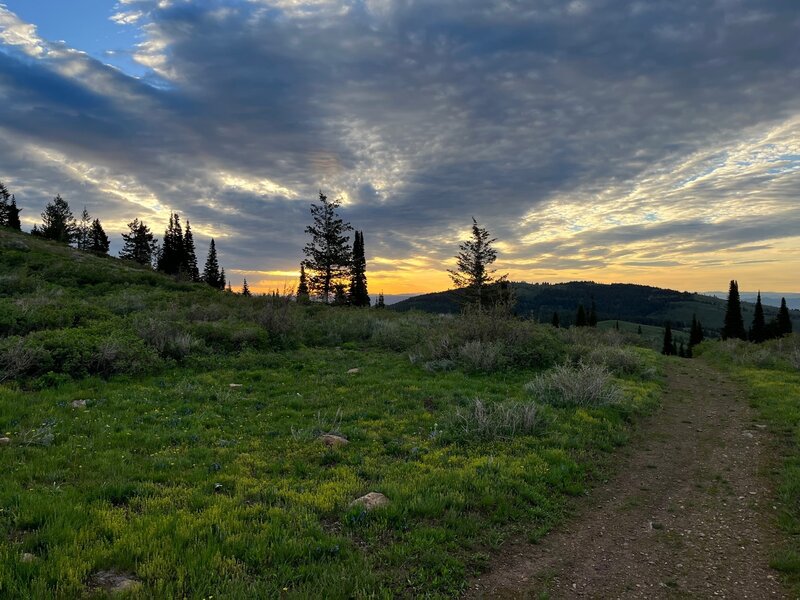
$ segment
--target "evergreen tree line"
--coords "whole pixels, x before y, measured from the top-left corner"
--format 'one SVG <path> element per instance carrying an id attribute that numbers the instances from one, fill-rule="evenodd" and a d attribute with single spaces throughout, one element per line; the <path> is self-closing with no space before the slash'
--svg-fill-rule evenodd
<path id="1" fill-rule="evenodd" d="M 217 289 L 225 290 L 226 282 L 224 268 L 220 268 L 214 239 L 211 240 L 203 273 L 199 270 L 196 250 L 190 223 L 186 222 L 185 231 L 177 213 L 172 213 L 161 244 L 146 224 L 137 218 L 127 225 L 128 231 L 122 234 L 123 246 L 119 253 L 119 258 L 153 268 L 161 272 L 194 282 L 204 282 Z M 68 203 L 58 194 L 45 208 L 41 214 L 42 224 L 33 226 L 32 235 L 74 246 L 78 249 L 103 256 L 109 254 L 110 242 L 99 218 L 93 219 L 85 207 L 79 220 L 75 218 Z M 20 210 L 4 185 L 0 182 L 0 224 L 20 231 L 19 216 Z"/>
<path id="2" fill-rule="evenodd" d="M 721 334 L 722 339 L 739 339 L 756 343 L 761 343 L 770 339 L 778 338 L 792 333 L 792 323 L 785 297 L 781 299 L 781 304 L 777 316 L 769 322 L 766 322 L 760 292 L 758 292 L 757 299 L 755 306 L 753 320 L 748 331 L 743 321 L 738 281 L 732 279 L 729 289 L 724 324 Z"/>

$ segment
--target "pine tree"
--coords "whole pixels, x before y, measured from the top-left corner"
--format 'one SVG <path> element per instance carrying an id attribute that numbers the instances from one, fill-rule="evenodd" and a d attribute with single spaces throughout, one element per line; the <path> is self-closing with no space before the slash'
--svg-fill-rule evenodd
<path id="1" fill-rule="evenodd" d="M 221 271 L 219 266 L 214 238 L 212 238 L 210 242 L 209 249 L 203 273 L 202 280 L 212 287 L 221 290 L 225 288 L 225 284 L 224 271 Z"/>
<path id="2" fill-rule="evenodd" d="M 378 297 L 376 304 L 376 308 L 380 309 L 384 309 L 386 305 L 385 304 L 384 296 L 383 292 L 381 292 Z"/>
<path id="3" fill-rule="evenodd" d="M 674 354 L 674 344 L 672 336 L 671 324 L 668 321 L 665 326 L 664 336 L 662 350 L 662 354 L 666 355 L 670 355 Z"/>
<path id="4" fill-rule="evenodd" d="M 554 312 L 551 321 L 552 326 L 556 328 L 560 328 L 560 318 L 558 312 Z"/>
<path id="5" fill-rule="evenodd" d="M 297 290 L 297 303 L 307 303 L 309 300 L 309 291 L 306 273 L 305 272 L 305 266 L 301 262 L 300 269 L 300 273 L 299 282 Z"/>
<path id="6" fill-rule="evenodd" d="M 243 283 L 241 295 L 246 297 L 250 297 L 252 295 L 251 294 L 246 278 L 243 278 Z"/>
<path id="7" fill-rule="evenodd" d="M 9 226 L 9 216 L 11 195 L 8 189 L 2 181 L 0 181 L 0 226 Z"/>
<path id="8" fill-rule="evenodd" d="M 473 216 L 472 223 L 471 238 L 461 243 L 459 247 L 459 252 L 456 256 L 456 269 L 448 269 L 451 279 L 456 287 L 465 291 L 468 301 L 475 303 L 479 306 L 483 306 L 488 300 L 485 289 L 491 284 L 500 281 L 504 281 L 506 276 L 494 277 L 495 270 L 488 268 L 496 261 L 497 253 L 493 246 L 496 239 L 491 237 L 487 229 L 480 227 Z"/>
<path id="9" fill-rule="evenodd" d="M 171 213 L 169 223 L 164 235 L 161 251 L 157 264 L 157 270 L 172 275 L 178 275 L 185 272 L 186 264 L 187 263 L 184 242 L 184 238 L 180 221 L 180 216 L 176 213 Z"/>
<path id="10" fill-rule="evenodd" d="M 637 334 L 641 336 L 642 334 L 643 336 L 643 331 L 641 325 L 639 325 L 637 329 Z"/>
<path id="11" fill-rule="evenodd" d="M 618 319 L 616 322 L 615 320 L 615 330 L 619 332 L 620 331 L 620 327 Z"/>
<path id="12" fill-rule="evenodd" d="M 104 255 L 108 254 L 110 246 L 110 241 L 103 228 L 99 219 L 95 219 L 91 224 L 88 234 L 87 245 L 86 250 L 97 254 Z"/>
<path id="13" fill-rule="evenodd" d="M 576 327 L 583 327 L 587 326 L 587 322 L 586 313 L 583 304 L 579 304 L 576 315 L 575 324 Z"/>
<path id="14" fill-rule="evenodd" d="M 792 323 L 791 318 L 785 298 L 782 298 L 780 307 L 777 318 L 777 332 L 779 336 L 787 335 L 792 333 Z"/>
<path id="15" fill-rule="evenodd" d="M 746 340 L 747 336 L 744 326 L 742 315 L 738 284 L 737 280 L 731 280 L 723 329 L 721 333 L 722 339 L 736 338 Z"/>
<path id="16" fill-rule="evenodd" d="M 596 307 L 594 299 L 592 299 L 591 304 L 590 310 L 587 322 L 589 327 L 596 327 L 598 322 L 597 312 L 596 311 Z"/>
<path id="17" fill-rule="evenodd" d="M 184 263 L 182 269 L 191 281 L 196 282 L 200 281 L 200 276 L 196 254 L 196 250 L 190 223 L 187 219 L 185 233 L 183 239 L 183 255 Z"/>
<path id="18" fill-rule="evenodd" d="M 229 288 L 230 286 L 230 282 L 227 282 L 226 276 L 224 268 L 220 268 L 220 284 L 218 289 L 223 290 L 224 290 L 226 286 L 226 281 Z"/>
<path id="19" fill-rule="evenodd" d="M 307 258 L 304 262 L 305 267 L 311 272 L 308 278 L 308 285 L 311 291 L 325 303 L 329 303 L 335 290 L 334 286 L 348 275 L 352 257 L 352 253 L 346 234 L 353 229 L 349 223 L 344 222 L 338 215 L 339 202 L 330 200 L 320 191 L 319 204 L 311 204 L 312 225 L 306 227 L 305 232 L 311 236 L 311 242 L 306 245 L 303 251 Z"/>
<path id="20" fill-rule="evenodd" d="M 338 306 L 344 306 L 349 305 L 349 299 L 346 285 L 342 282 L 337 282 L 334 286 L 334 294 L 333 305 Z"/>
<path id="21" fill-rule="evenodd" d="M 123 242 L 123 247 L 119 254 L 120 259 L 129 260 L 152 267 L 159 248 L 158 241 L 145 223 L 136 219 L 128 224 L 129 232 L 122 234 Z"/>
<path id="22" fill-rule="evenodd" d="M 89 241 L 89 234 L 92 224 L 92 219 L 85 205 L 84 207 L 81 216 L 81 218 L 76 228 L 75 243 L 77 248 L 84 251 L 88 249 Z"/>
<path id="23" fill-rule="evenodd" d="M 6 211 L 6 218 L 5 225 L 11 229 L 21 231 L 21 225 L 20 216 L 21 209 L 17 208 L 15 197 L 12 193 L 11 202 Z"/>
<path id="24" fill-rule="evenodd" d="M 757 296 L 757 300 L 755 305 L 753 321 L 751 327 L 749 336 L 751 341 L 758 343 L 765 341 L 766 337 L 766 324 L 763 307 L 761 299 L 760 290 Z"/>
<path id="25" fill-rule="evenodd" d="M 678 351 L 678 356 L 685 359 L 686 355 L 685 346 L 683 341 L 681 341 Z"/>
<path id="26" fill-rule="evenodd" d="M 45 209 L 41 214 L 43 222 L 41 227 L 35 229 L 35 234 L 45 238 L 67 244 L 74 243 L 77 233 L 77 227 L 76 222 L 67 202 L 58 194 L 52 202 L 47 205 Z"/>
<path id="27" fill-rule="evenodd" d="M 351 279 L 349 293 L 349 300 L 351 305 L 359 307 L 370 307 L 370 298 L 368 294 L 366 272 L 366 264 L 363 235 L 363 232 L 356 231 L 354 237 L 352 265 L 351 266 Z"/>
<path id="28" fill-rule="evenodd" d="M 704 339 L 704 333 L 702 325 L 697 318 L 695 313 L 692 319 L 692 323 L 690 331 L 689 348 L 691 348 L 701 343 Z"/>

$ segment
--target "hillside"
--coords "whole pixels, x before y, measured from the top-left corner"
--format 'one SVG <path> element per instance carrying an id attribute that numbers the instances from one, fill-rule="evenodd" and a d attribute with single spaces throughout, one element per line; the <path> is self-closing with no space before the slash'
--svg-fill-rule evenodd
<path id="1" fill-rule="evenodd" d="M 599 320 L 617 320 L 661 327 L 666 321 L 670 321 L 677 330 L 689 328 L 693 314 L 697 315 L 707 332 L 713 335 L 717 333 L 724 322 L 725 303 L 723 299 L 691 293 L 633 284 L 602 284 L 591 282 L 573 282 L 553 284 L 536 284 L 516 282 L 512 285 L 516 299 L 516 311 L 518 315 L 535 318 L 541 322 L 550 322 L 554 312 L 558 312 L 562 325 L 568 325 L 573 321 L 577 307 L 581 302 L 588 310 L 593 298 L 596 304 Z M 448 291 L 421 295 L 396 303 L 390 307 L 398 311 L 418 310 L 439 313 L 458 313 L 461 308 L 460 293 L 454 289 Z M 754 304 L 743 302 L 743 318 L 747 325 L 752 321 Z M 764 306 L 767 321 L 777 314 L 777 308 Z M 796 330 L 800 330 L 800 311 L 791 311 Z"/>

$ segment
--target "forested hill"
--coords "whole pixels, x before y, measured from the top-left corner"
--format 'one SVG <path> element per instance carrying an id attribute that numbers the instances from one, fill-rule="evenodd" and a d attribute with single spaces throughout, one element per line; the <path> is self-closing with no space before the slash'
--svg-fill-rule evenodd
<path id="1" fill-rule="evenodd" d="M 594 299 L 599 320 L 617 320 L 660 326 L 669 321 L 677 328 L 688 328 L 694 313 L 700 319 L 706 329 L 713 333 L 722 327 L 725 309 L 725 300 L 709 296 L 635 284 L 603 284 L 582 281 L 554 284 L 535 284 L 520 282 L 511 283 L 517 303 L 515 309 L 517 314 L 534 318 L 549 323 L 554 312 L 558 312 L 562 325 L 570 325 L 574 319 L 578 305 L 583 304 L 588 311 Z M 397 311 L 418 310 L 441 313 L 455 313 L 461 310 L 461 295 L 456 289 L 412 297 L 390 306 Z M 743 302 L 742 307 L 746 327 L 752 320 L 754 304 Z M 763 306 L 767 321 L 778 313 L 775 307 Z M 800 330 L 800 311 L 791 311 L 796 330 Z"/>

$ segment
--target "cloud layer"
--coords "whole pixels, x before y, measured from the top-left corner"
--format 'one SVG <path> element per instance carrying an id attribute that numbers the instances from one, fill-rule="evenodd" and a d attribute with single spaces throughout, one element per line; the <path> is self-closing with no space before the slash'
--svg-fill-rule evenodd
<path id="1" fill-rule="evenodd" d="M 161 230 L 171 209 L 190 219 L 200 239 L 217 236 L 227 270 L 271 286 L 297 269 L 310 202 L 319 188 L 344 199 L 344 216 L 365 231 L 373 284 L 389 291 L 421 291 L 446 286 L 444 270 L 473 214 L 502 240 L 502 269 L 517 279 L 637 280 L 689 288 L 723 287 L 729 277 L 761 277 L 747 285 L 800 290 L 789 274 L 799 272 L 800 184 L 800 8 L 795 1 L 691 0 L 536 0 L 368 0 L 341 2 L 322 0 L 124 0 L 108 16 L 121 26 L 138 28 L 141 41 L 129 53 L 148 73 L 136 78 L 76 49 L 40 38 L 35 28 L 0 5 L 0 127 L 0 175 L 18 195 L 30 225 L 48 197 L 59 191 L 78 208 L 85 204 L 116 232 L 137 215 Z"/>

